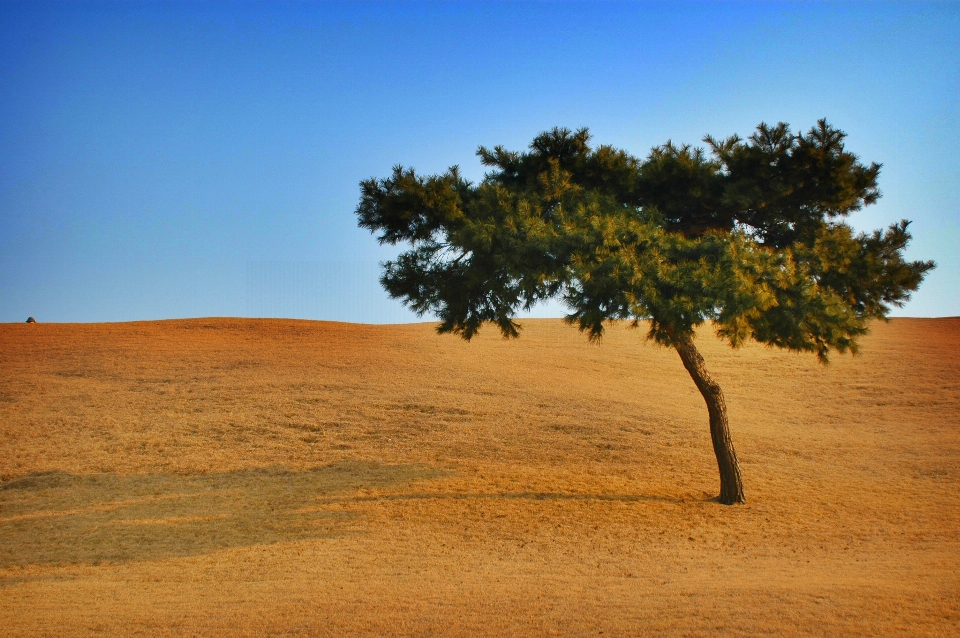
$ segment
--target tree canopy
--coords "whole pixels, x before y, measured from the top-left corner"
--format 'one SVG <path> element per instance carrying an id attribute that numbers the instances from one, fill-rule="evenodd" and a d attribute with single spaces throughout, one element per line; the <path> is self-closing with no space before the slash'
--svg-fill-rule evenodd
<path id="1" fill-rule="evenodd" d="M 711 151 L 670 143 L 654 148 L 644 162 L 611 146 L 590 147 L 589 131 L 557 128 L 536 137 L 525 154 L 481 147 L 477 154 L 490 170 L 478 185 L 464 180 L 456 166 L 441 175 L 423 176 L 397 165 L 389 178 L 364 180 L 357 213 L 360 225 L 378 234 L 381 243 L 409 242 L 412 249 L 385 265 L 382 285 L 418 313 L 433 312 L 440 318 L 439 332 L 455 332 L 469 340 L 486 321 L 496 324 L 505 336 L 517 336 L 516 312 L 557 296 L 570 308 L 569 320 L 599 339 L 605 320 L 650 320 L 650 337 L 669 345 L 672 333 L 689 333 L 710 319 L 720 335 L 736 346 L 748 338 L 797 351 L 814 351 L 824 360 L 830 350 L 856 350 L 856 338 L 866 333 L 869 318 L 880 318 L 909 298 L 933 263 L 903 260 L 903 251 L 910 237 L 906 220 L 870 234 L 856 234 L 842 219 L 878 199 L 879 164 L 865 165 L 844 148 L 844 133 L 822 120 L 805 134 L 793 134 L 787 124 L 761 125 L 749 138 L 703 139 Z"/>
<path id="2" fill-rule="evenodd" d="M 844 219 L 878 199 L 879 164 L 866 165 L 844 147 L 845 134 L 821 120 L 805 134 L 793 133 L 787 124 L 760 124 L 750 137 L 704 138 L 705 148 L 670 143 L 652 149 L 645 161 L 608 145 L 591 146 L 589 131 L 557 128 L 536 136 L 526 153 L 480 147 L 477 153 L 489 170 L 476 185 L 464 179 L 456 165 L 441 175 L 424 176 L 398 165 L 389 178 L 363 180 L 357 213 L 360 226 L 377 234 L 380 243 L 407 243 L 411 248 L 383 266 L 382 286 L 418 313 L 433 312 L 440 320 L 438 330 L 472 338 L 485 322 L 496 324 L 506 338 L 519 335 L 516 314 L 550 298 L 560 298 L 570 311 L 566 319 L 598 340 L 609 320 L 649 321 L 649 338 L 676 348 L 707 402 L 722 478 L 721 502 L 742 502 L 739 470 L 726 427 L 726 413 L 719 387 L 710 379 L 692 342 L 696 328 L 708 321 L 734 347 L 750 339 L 789 350 L 815 353 L 824 362 L 831 351 L 856 351 L 871 319 L 886 317 L 892 307 L 901 306 L 935 264 L 903 259 L 909 236 L 905 220 L 871 233 L 855 233 Z"/>

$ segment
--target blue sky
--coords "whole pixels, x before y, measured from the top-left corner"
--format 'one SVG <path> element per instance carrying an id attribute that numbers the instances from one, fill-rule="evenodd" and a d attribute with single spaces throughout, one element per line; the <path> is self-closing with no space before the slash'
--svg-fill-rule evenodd
<path id="1" fill-rule="evenodd" d="M 117 321 L 203 316 L 278 316 L 379 323 L 417 320 L 378 286 L 378 263 L 396 253 L 355 226 L 360 179 L 386 176 L 398 162 L 432 174 L 457 163 L 472 180 L 483 175 L 474 153 L 478 144 L 523 149 L 538 132 L 557 126 L 589 127 L 595 139 L 641 156 L 665 140 L 698 143 L 704 135 L 749 134 L 758 123 L 784 121 L 804 131 L 822 117 L 849 133 L 847 146 L 865 161 L 882 162 L 881 201 L 848 220 L 859 230 L 877 229 L 902 218 L 913 219 L 910 257 L 939 263 L 901 316 L 960 316 L 960 4 L 950 3 L 436 3 L 0 3 L 0 321 Z M 549 305 L 535 314 L 559 316 L 563 309 Z"/>

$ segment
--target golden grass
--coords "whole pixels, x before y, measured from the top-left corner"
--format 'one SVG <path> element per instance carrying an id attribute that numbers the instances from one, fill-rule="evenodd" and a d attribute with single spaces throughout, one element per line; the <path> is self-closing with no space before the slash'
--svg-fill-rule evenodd
<path id="1" fill-rule="evenodd" d="M 118 324 L 0 324 L 0 630 L 7 635 L 642 635 L 875 634 L 958 635 L 960 619 L 960 319 L 897 320 L 875 326 L 859 358 L 837 357 L 831 365 L 755 345 L 734 352 L 704 331 L 697 340 L 709 368 L 725 389 L 749 504 L 727 508 L 711 500 L 719 488 L 704 406 L 675 352 L 643 342 L 642 333 L 616 325 L 598 347 L 558 320 L 526 321 L 522 339 L 504 342 L 491 329 L 471 343 L 435 334 L 431 325 L 371 326 L 283 320 L 202 319 Z"/>

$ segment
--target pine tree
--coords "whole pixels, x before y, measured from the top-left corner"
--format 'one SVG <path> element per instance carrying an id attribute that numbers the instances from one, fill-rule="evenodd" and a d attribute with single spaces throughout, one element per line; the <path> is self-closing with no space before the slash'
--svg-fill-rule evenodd
<path id="1" fill-rule="evenodd" d="M 649 339 L 676 349 L 707 404 L 711 434 L 721 477 L 720 503 L 745 502 L 740 469 L 730 435 L 722 389 L 709 375 L 694 342 L 695 328 L 710 321 L 718 335 L 736 348 L 749 339 L 790 350 L 815 353 L 825 364 L 830 351 L 857 353 L 857 338 L 867 333 L 870 319 L 884 319 L 893 306 L 901 306 L 935 264 L 902 258 L 909 237 L 907 220 L 869 234 L 856 234 L 842 219 L 879 199 L 879 164 L 865 165 L 843 147 L 845 134 L 822 120 L 806 134 L 793 134 L 787 124 L 761 125 L 749 138 L 703 139 L 709 150 L 670 143 L 654 148 L 643 161 L 610 146 L 591 147 L 588 131 L 557 128 L 536 137 L 526 153 L 480 147 L 477 155 L 490 170 L 477 185 L 465 180 L 455 165 L 444 174 L 425 177 L 397 165 L 389 178 L 363 180 L 357 213 L 360 226 L 378 234 L 380 243 L 409 243 L 410 249 L 384 265 L 381 283 L 392 297 L 401 299 L 418 313 L 433 313 L 441 320 L 437 331 L 472 338 L 484 323 L 495 323 L 506 338 L 520 335 L 515 314 L 549 298 L 560 298 L 571 311 L 565 319 L 598 341 L 609 321 L 647 322 Z"/>

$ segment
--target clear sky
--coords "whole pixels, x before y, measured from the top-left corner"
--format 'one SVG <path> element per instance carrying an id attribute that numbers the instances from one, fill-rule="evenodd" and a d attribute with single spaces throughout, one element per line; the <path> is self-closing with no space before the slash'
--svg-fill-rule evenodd
<path id="1" fill-rule="evenodd" d="M 523 149 L 537 133 L 555 126 L 590 127 L 595 142 L 612 144 L 640 156 L 666 140 L 699 143 L 704 135 L 749 134 L 758 123 L 783 121 L 805 131 L 823 116 L 848 133 L 847 147 L 867 162 L 882 162 L 881 201 L 849 219 L 857 229 L 872 230 L 904 218 L 913 220 L 910 258 L 937 260 L 938 266 L 898 316 L 960 316 L 960 4 L 956 3 L 517 3 L 13 3 L 0 1 L 0 321 L 117 321 L 205 316 L 279 316 L 380 323 L 417 320 L 378 286 L 379 262 L 397 253 L 355 226 L 360 179 L 387 176 L 395 163 L 433 174 L 457 163 L 471 180 L 484 174 L 474 154 L 478 144 Z M 552 305 L 537 314 L 559 316 L 563 309 Z"/>

